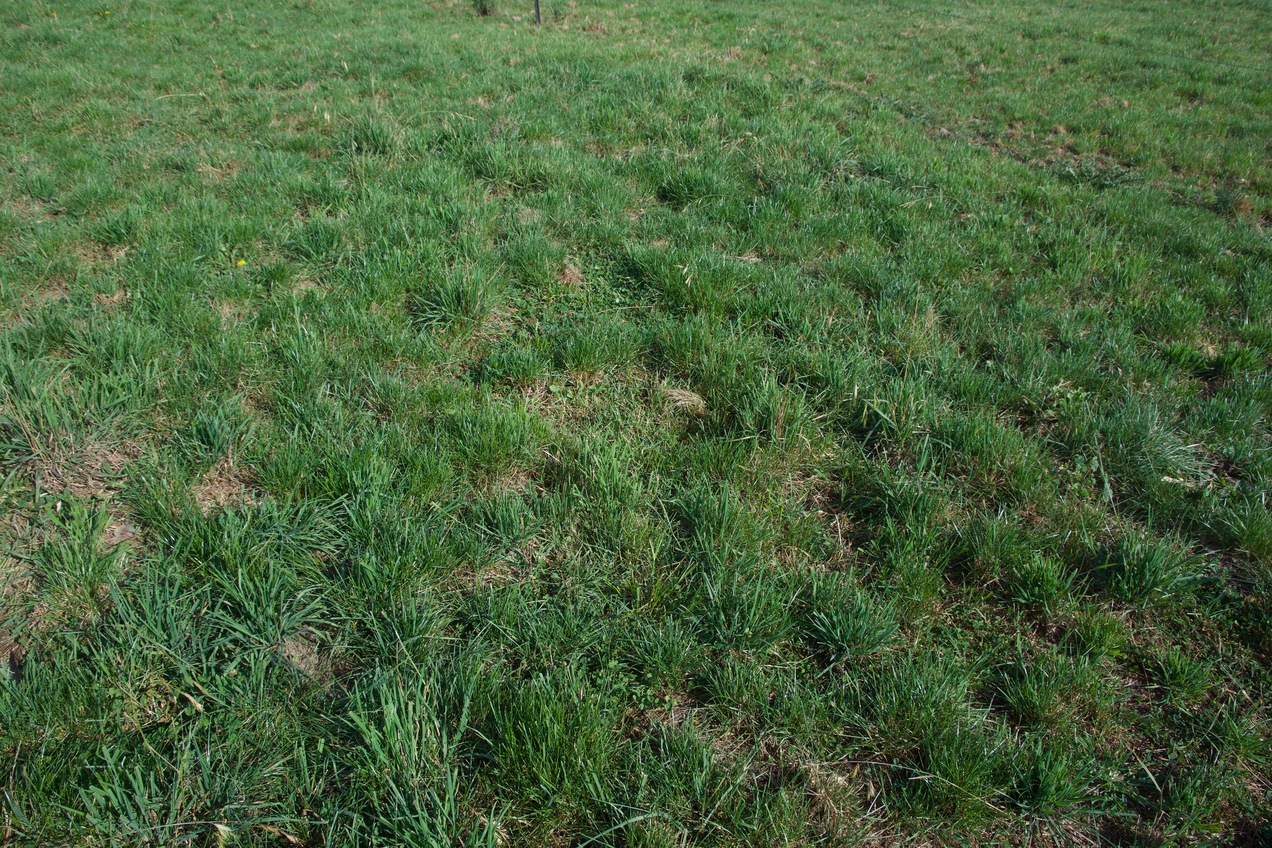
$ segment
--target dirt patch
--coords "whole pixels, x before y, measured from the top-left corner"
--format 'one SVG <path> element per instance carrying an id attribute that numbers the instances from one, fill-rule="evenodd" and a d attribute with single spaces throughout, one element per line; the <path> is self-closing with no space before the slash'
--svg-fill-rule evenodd
<path id="1" fill-rule="evenodd" d="M 641 725 L 645 730 L 661 726 L 680 728 L 687 722 L 691 722 L 694 712 L 700 707 L 692 696 L 687 693 L 679 691 L 671 691 L 664 694 L 660 705 L 646 710 Z"/>
<path id="2" fill-rule="evenodd" d="M 103 542 L 106 548 L 112 549 L 133 539 L 139 535 L 139 529 L 123 515 L 113 514 L 111 522 L 107 527 L 103 536 Z"/>
<path id="3" fill-rule="evenodd" d="M 136 459 L 141 453 L 140 444 L 126 440 L 111 445 L 95 440 L 76 446 L 55 434 L 42 437 L 30 437 L 35 458 L 31 462 L 32 479 L 38 487 L 47 491 L 61 492 L 65 491 L 80 499 L 102 499 L 110 497 L 118 488 L 118 480 L 128 463 Z"/>
<path id="4" fill-rule="evenodd" d="M 555 423 L 561 423 L 572 419 L 571 409 L 564 395 L 570 381 L 565 378 L 542 378 L 520 390 L 519 395 L 527 410 L 531 411 Z"/>
<path id="5" fill-rule="evenodd" d="M 16 217 L 29 221 L 42 222 L 49 222 L 55 220 L 61 211 L 42 202 L 27 198 L 15 198 L 8 200 L 5 204 L 5 210 Z"/>
<path id="6" fill-rule="evenodd" d="M 123 305 L 127 304 L 130 299 L 130 292 L 125 288 L 120 288 L 111 294 L 99 293 L 93 296 L 93 303 L 108 311 Z"/>
<path id="7" fill-rule="evenodd" d="M 128 249 L 123 246 L 110 246 L 95 242 L 90 242 L 77 245 L 74 252 L 81 265 L 91 269 L 116 265 L 125 258 Z"/>
<path id="8" fill-rule="evenodd" d="M 28 598 L 33 590 L 32 579 L 24 566 L 16 559 L 6 556 L 0 558 L 0 679 L 20 677 L 27 650 L 17 639 L 11 629 L 15 622 L 14 613 L 20 608 L 23 599 Z M 17 548 L 30 548 L 30 528 L 26 518 L 13 514 L 8 521 L 17 531 L 11 538 Z"/>
<path id="9" fill-rule="evenodd" d="M 281 649 L 282 654 L 289 664 L 310 679 L 320 681 L 327 679 L 330 673 L 331 665 L 329 658 L 323 654 L 316 640 L 302 634 L 295 634 L 284 640 Z"/>
<path id="10" fill-rule="evenodd" d="M 318 296 L 326 295 L 328 288 L 308 278 L 301 277 L 292 287 L 292 291 L 295 296 L 302 299 L 311 292 Z"/>
<path id="11" fill-rule="evenodd" d="M 927 127 L 929 137 L 957 140 L 989 150 L 994 154 L 1008 157 L 1032 168 L 1049 171 L 1063 180 L 1091 185 L 1097 188 L 1108 188 L 1138 181 L 1141 175 L 1133 165 L 1101 152 L 1081 152 L 1065 126 L 1055 125 L 1045 132 L 1014 123 L 1001 130 L 987 129 L 983 121 L 975 119 L 947 126 Z"/>
<path id="12" fill-rule="evenodd" d="M 68 282 L 60 276 L 55 276 L 50 279 L 49 284 L 38 291 L 35 297 L 35 303 L 56 303 L 64 301 L 70 296 L 70 288 Z"/>
<path id="13" fill-rule="evenodd" d="M 228 454 L 216 462 L 202 477 L 193 490 L 194 501 L 200 510 L 205 516 L 216 510 L 258 504 L 261 500 L 261 494 L 254 478 L 249 470 L 237 467 L 234 457 Z"/>
<path id="14" fill-rule="evenodd" d="M 819 511 L 818 515 L 825 521 L 829 532 L 835 541 L 835 546 L 830 557 L 824 561 L 823 566 L 827 571 L 848 571 L 857 560 L 857 556 L 853 542 L 853 536 L 855 529 L 847 515 L 841 511 Z"/>
<path id="15" fill-rule="evenodd" d="M 498 563 L 484 567 L 468 575 L 460 583 L 467 588 L 484 589 L 501 586 L 521 580 L 523 576 L 523 572 L 511 563 Z"/>
<path id="16" fill-rule="evenodd" d="M 534 477 L 528 470 L 521 468 L 515 468 L 503 474 L 492 478 L 486 488 L 488 493 L 497 494 L 523 493 L 529 491 Z"/>
<path id="17" fill-rule="evenodd" d="M 213 304 L 213 308 L 220 319 L 222 327 L 228 327 L 246 320 L 248 316 L 248 310 L 247 305 L 227 300 L 222 300 Z"/>
<path id="18" fill-rule="evenodd" d="M 815 814 L 835 834 L 855 822 L 859 822 L 863 812 L 874 804 L 879 793 L 879 789 L 860 764 L 800 762 L 796 768 L 804 778 L 810 805 Z"/>
<path id="19" fill-rule="evenodd" d="M 26 649 L 21 645 L 12 639 L 6 631 L 0 628 L 0 677 L 16 678 L 20 677 L 26 656 Z"/>
<path id="20" fill-rule="evenodd" d="M 56 531 L 33 519 L 40 504 L 37 497 L 30 504 L 11 510 L 5 520 L 8 544 L 17 556 L 0 557 L 0 677 L 20 678 L 27 651 L 23 636 L 45 632 L 68 622 L 89 623 L 107 601 L 106 584 L 99 585 L 87 596 L 74 593 L 53 593 L 37 603 L 31 602 L 37 590 L 36 575 L 24 560 L 55 539 Z M 63 496 L 94 504 L 93 508 L 107 510 L 110 520 L 93 543 L 100 553 L 107 554 L 136 538 L 140 533 L 116 498 L 125 467 L 141 453 L 138 445 L 130 442 L 109 446 L 97 441 L 75 446 L 64 437 L 48 436 L 42 439 L 31 439 L 34 456 L 26 467 L 34 490 L 55 498 L 54 510 L 64 511 Z M 117 566 L 127 559 L 115 559 Z"/>

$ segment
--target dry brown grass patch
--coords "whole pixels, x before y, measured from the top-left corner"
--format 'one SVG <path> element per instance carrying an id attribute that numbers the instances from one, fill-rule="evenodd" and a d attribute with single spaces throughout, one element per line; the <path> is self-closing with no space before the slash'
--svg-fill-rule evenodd
<path id="1" fill-rule="evenodd" d="M 93 295 L 93 303 L 98 306 L 102 307 L 108 311 L 122 305 L 127 304 L 130 299 L 130 294 L 127 289 L 122 287 L 110 294 L 100 293 Z"/>
<path id="2" fill-rule="evenodd" d="M 316 639 L 302 634 L 296 634 L 285 639 L 281 647 L 282 655 L 293 667 L 312 680 L 323 681 L 329 677 L 331 670 L 330 658 L 322 652 Z"/>
<path id="3" fill-rule="evenodd" d="M 238 163 L 232 160 L 223 163 L 218 167 L 208 163 L 202 163 L 196 169 L 198 173 L 208 181 L 217 181 L 227 179 L 232 177 L 238 173 L 240 167 Z"/>
<path id="4" fill-rule="evenodd" d="M 70 287 L 68 281 L 60 276 L 49 277 L 49 282 L 35 294 L 35 303 L 56 303 L 66 300 L 70 295 Z"/>
<path id="5" fill-rule="evenodd" d="M 127 440 L 113 444 L 92 440 L 76 446 L 64 436 L 49 434 L 31 438 L 35 456 L 30 469 L 34 483 L 41 489 L 57 492 L 65 491 L 80 499 L 102 499 L 110 497 L 118 488 L 118 480 L 128 463 L 136 459 L 141 453 L 141 444 Z"/>
<path id="6" fill-rule="evenodd" d="M 706 414 L 707 408 L 706 400 L 692 390 L 670 387 L 665 387 L 660 390 L 661 398 L 673 409 L 696 415 Z"/>
<path id="7" fill-rule="evenodd" d="M 585 284 L 585 278 L 581 271 L 575 263 L 571 261 L 567 261 L 557 276 L 558 282 L 568 288 L 578 288 Z"/>
<path id="8" fill-rule="evenodd" d="M 96 242 L 78 244 L 74 250 L 75 255 L 81 265 L 91 269 L 106 266 L 112 266 L 123 260 L 127 253 L 127 247 L 106 245 Z"/>
<path id="9" fill-rule="evenodd" d="M 241 303 L 225 300 L 214 303 L 213 308 L 220 319 L 222 327 L 226 327 L 244 320 L 247 316 L 247 306 Z"/>

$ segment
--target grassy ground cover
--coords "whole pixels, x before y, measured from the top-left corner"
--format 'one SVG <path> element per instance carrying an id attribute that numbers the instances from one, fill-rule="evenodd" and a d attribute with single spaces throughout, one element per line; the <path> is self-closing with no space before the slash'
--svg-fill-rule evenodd
<path id="1" fill-rule="evenodd" d="M 909 3 L 546 0 L 540 29 L 522 4 L 251 0 L 33 0 L 0 6 L 0 845 L 454 845 L 1259 844 L 1270 837 L 1269 663 L 1272 659 L 1272 86 L 1272 15 L 1260 0 Z"/>

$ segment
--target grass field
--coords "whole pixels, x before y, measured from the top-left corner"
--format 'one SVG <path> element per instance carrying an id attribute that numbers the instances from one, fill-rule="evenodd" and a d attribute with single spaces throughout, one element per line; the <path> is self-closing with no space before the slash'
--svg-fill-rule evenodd
<path id="1" fill-rule="evenodd" d="M 321 0 L 19 0 L 0 8 L 0 845 L 282 846 L 1262 845 L 1272 841 L 1272 241 L 1272 13 L 1265 0 L 838 2 L 546 0 L 541 28 L 525 3 Z"/>

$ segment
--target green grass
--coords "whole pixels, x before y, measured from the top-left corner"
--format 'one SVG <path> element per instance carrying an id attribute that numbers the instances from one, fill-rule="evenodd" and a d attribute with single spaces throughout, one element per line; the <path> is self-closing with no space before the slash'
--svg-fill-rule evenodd
<path id="1" fill-rule="evenodd" d="M 934 4 L 546 0 L 539 29 L 529 3 L 28 1 L 0 8 L 0 845 L 595 846 L 945 844 L 1257 844 L 1272 838 L 1272 673 L 1272 88 L 1272 19 L 1263 0 Z"/>

